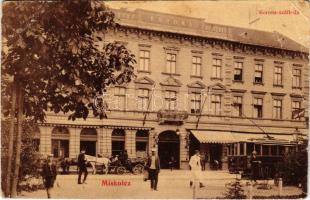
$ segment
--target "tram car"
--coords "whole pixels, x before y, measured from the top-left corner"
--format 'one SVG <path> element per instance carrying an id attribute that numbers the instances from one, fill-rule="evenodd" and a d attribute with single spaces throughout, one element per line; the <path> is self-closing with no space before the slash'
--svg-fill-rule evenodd
<path id="1" fill-rule="evenodd" d="M 256 155 L 258 166 L 257 168 L 258 172 L 259 179 L 274 179 L 278 176 L 278 172 L 280 171 L 286 155 L 287 155 L 291 152 L 296 150 L 296 143 L 291 141 L 275 139 L 271 138 L 264 138 L 262 139 L 253 139 L 252 141 L 233 143 L 228 145 L 228 168 L 230 173 L 239 173 L 244 178 L 250 178 L 252 173 L 252 166 L 251 160 L 254 152 Z"/>

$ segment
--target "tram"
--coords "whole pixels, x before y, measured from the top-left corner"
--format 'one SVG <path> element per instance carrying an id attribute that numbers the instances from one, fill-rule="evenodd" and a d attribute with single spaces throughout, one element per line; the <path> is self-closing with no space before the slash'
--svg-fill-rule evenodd
<path id="1" fill-rule="evenodd" d="M 259 161 L 259 178 L 262 179 L 276 178 L 278 172 L 279 172 L 284 161 L 285 156 L 289 154 L 290 152 L 295 151 L 297 146 L 295 142 L 290 141 L 286 140 L 275 139 L 271 137 L 266 137 L 259 139 L 252 139 L 248 141 L 228 144 L 228 168 L 230 173 L 241 173 L 241 177 L 250 177 L 251 173 L 251 157 L 254 150 L 256 152 L 256 156 Z"/>

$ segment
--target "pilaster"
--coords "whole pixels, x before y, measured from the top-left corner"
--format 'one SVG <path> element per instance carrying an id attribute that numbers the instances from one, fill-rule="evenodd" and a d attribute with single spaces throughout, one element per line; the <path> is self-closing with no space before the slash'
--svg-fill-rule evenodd
<path id="1" fill-rule="evenodd" d="M 39 149 L 41 154 L 50 154 L 51 152 L 51 139 L 52 131 L 53 127 L 49 126 L 39 126 L 40 132 L 40 145 Z"/>
<path id="2" fill-rule="evenodd" d="M 72 158 L 76 158 L 78 155 L 80 151 L 80 135 L 82 128 L 70 127 L 69 130 L 70 135 L 69 138 L 69 157 Z"/>

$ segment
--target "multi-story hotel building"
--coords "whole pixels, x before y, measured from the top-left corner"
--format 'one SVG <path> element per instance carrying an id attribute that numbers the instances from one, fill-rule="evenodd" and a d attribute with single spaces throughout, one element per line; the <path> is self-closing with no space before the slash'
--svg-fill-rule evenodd
<path id="1" fill-rule="evenodd" d="M 274 151 L 288 151 L 290 148 L 273 149 L 272 146 L 253 145 L 252 140 L 262 138 L 267 135 L 274 137 L 276 141 L 293 142 L 296 129 L 305 136 L 308 131 L 305 117 L 292 115 L 305 109 L 307 117 L 308 99 L 308 50 L 294 41 L 277 32 L 269 32 L 207 23 L 202 19 L 174 15 L 142 10 L 129 11 L 121 9 L 114 10 L 119 26 L 105 34 L 105 41 L 118 41 L 122 43 L 136 55 L 135 79 L 127 85 L 121 85 L 109 88 L 104 98 L 108 105 L 107 118 L 102 120 L 91 117 L 86 120 L 69 121 L 66 115 L 49 113 L 46 123 L 40 125 L 39 142 L 40 153 L 54 153 L 55 157 L 76 157 L 82 147 L 86 148 L 87 154 L 95 155 L 100 154 L 107 156 L 126 150 L 131 158 L 145 156 L 152 147 L 157 148 L 163 168 L 167 167 L 168 160 L 173 156 L 177 162 L 178 168 L 187 169 L 189 159 L 195 149 L 199 149 L 206 154 L 209 162 L 217 160 L 223 163 L 223 169 L 227 160 L 227 155 L 237 152 L 244 155 L 250 155 L 254 148 L 260 154 L 270 154 Z M 239 142 L 234 146 L 230 146 L 234 142 Z"/>

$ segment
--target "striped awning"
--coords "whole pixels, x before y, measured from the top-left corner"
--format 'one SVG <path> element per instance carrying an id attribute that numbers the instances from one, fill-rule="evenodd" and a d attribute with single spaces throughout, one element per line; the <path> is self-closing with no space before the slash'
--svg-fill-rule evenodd
<path id="1" fill-rule="evenodd" d="M 219 131 L 213 131 L 195 130 L 191 130 L 191 132 L 196 138 L 199 142 L 204 143 L 218 143 L 222 144 L 227 143 L 232 143 L 237 142 L 234 138 L 231 132 L 225 131 L 227 132 Z"/>

